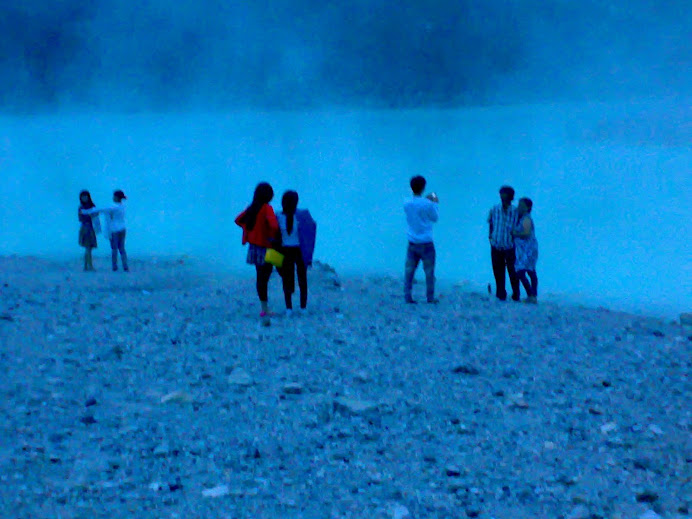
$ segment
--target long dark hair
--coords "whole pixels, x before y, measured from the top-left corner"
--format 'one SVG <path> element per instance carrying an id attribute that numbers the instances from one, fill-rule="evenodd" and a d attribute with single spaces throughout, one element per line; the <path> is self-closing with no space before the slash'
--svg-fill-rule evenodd
<path id="1" fill-rule="evenodd" d="M 283 194 L 282 199 L 282 208 L 284 213 L 286 217 L 286 223 L 287 233 L 290 234 L 293 232 L 294 222 L 294 218 L 298 203 L 299 198 L 297 192 L 292 190 L 288 190 Z"/>
<path id="2" fill-rule="evenodd" d="M 87 190 L 82 190 L 79 195 L 80 207 L 84 209 L 90 209 L 94 207 L 95 207 L 95 205 L 92 200 L 91 197 L 90 192 Z M 85 203 L 81 200 L 83 196 L 84 196 L 88 197 L 88 201 Z"/>
<path id="3" fill-rule="evenodd" d="M 268 204 L 273 199 L 274 193 L 270 184 L 266 182 L 261 182 L 256 186 L 253 197 L 253 200 L 246 210 L 241 222 L 245 225 L 246 230 L 250 231 L 254 228 L 258 214 L 263 205 Z"/>
<path id="4" fill-rule="evenodd" d="M 533 203 L 531 199 L 529 198 L 524 197 L 519 200 L 519 203 L 523 203 L 522 202 L 526 205 L 527 209 L 527 214 L 530 214 L 531 212 Z"/>

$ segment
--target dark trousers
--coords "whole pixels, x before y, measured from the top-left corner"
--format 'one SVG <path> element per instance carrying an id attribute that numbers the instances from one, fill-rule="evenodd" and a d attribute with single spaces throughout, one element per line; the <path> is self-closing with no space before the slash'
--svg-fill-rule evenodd
<path id="1" fill-rule="evenodd" d="M 259 299 L 262 302 L 268 302 L 268 284 L 274 267 L 270 264 L 266 263 L 262 265 L 256 265 L 257 280 L 256 281 L 256 288 Z"/>
<path id="2" fill-rule="evenodd" d="M 435 275 L 434 275 L 436 256 L 435 248 L 433 242 L 418 244 L 409 242 L 405 266 L 404 291 L 405 300 L 412 301 L 412 286 L 415 272 L 420 261 L 422 261 L 426 279 L 426 292 L 427 300 L 432 302 L 434 298 Z"/>
<path id="3" fill-rule="evenodd" d="M 504 301 L 507 297 L 505 285 L 505 269 L 507 270 L 512 290 L 512 299 L 516 301 L 520 299 L 520 292 L 519 279 L 515 270 L 515 262 L 516 258 L 514 249 L 502 250 L 491 247 L 491 255 L 493 271 L 496 283 L 496 294 L 497 298 Z"/>
<path id="4" fill-rule="evenodd" d="M 125 249 L 126 230 L 121 231 L 112 233 L 110 239 L 112 254 L 112 268 L 115 272 L 118 268 L 117 260 L 118 258 L 118 252 L 120 253 L 123 269 L 129 271 L 127 255 Z"/>
<path id="5" fill-rule="evenodd" d="M 517 273 L 518 277 L 525 289 L 528 297 L 537 297 L 537 290 L 538 282 L 537 275 L 535 270 L 518 270 Z"/>
<path id="6" fill-rule="evenodd" d="M 292 295 L 295 290 L 295 277 L 297 272 L 298 283 L 300 294 L 300 308 L 306 308 L 308 295 L 307 276 L 307 270 L 300 247 L 284 247 L 281 251 L 284 255 L 284 261 L 280 273 L 282 277 L 283 289 L 286 307 L 288 309 L 292 309 Z"/>

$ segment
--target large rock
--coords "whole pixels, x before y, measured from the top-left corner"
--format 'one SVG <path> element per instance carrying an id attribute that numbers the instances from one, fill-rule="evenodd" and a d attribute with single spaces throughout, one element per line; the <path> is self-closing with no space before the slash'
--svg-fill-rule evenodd
<path id="1" fill-rule="evenodd" d="M 212 488 L 206 489 L 201 492 L 204 497 L 216 498 L 226 496 L 230 494 L 230 488 L 226 485 L 219 485 Z"/>
<path id="2" fill-rule="evenodd" d="M 399 503 L 395 503 L 390 509 L 390 515 L 392 519 L 407 519 L 411 517 L 409 510 L 403 505 Z"/>
<path id="3" fill-rule="evenodd" d="M 189 403 L 193 401 L 192 397 L 184 391 L 180 390 L 176 390 L 164 396 L 160 400 L 162 404 L 173 403 Z"/>
<path id="4" fill-rule="evenodd" d="M 566 517 L 566 519 L 590 519 L 591 514 L 586 506 L 582 505 L 578 505 L 572 509 L 570 513 Z"/>
<path id="5" fill-rule="evenodd" d="M 686 333 L 692 333 L 692 313 L 682 313 L 680 316 L 680 323 Z"/>
<path id="6" fill-rule="evenodd" d="M 369 414 L 378 411 L 378 404 L 374 402 L 365 400 L 361 400 L 345 397 L 336 397 L 333 402 L 333 407 L 335 411 L 350 415 L 360 415 Z"/>
<path id="7" fill-rule="evenodd" d="M 228 383 L 235 386 L 240 387 L 248 387 L 254 385 L 254 380 L 250 374 L 241 368 L 236 368 L 229 374 L 228 379 Z"/>
<path id="8" fill-rule="evenodd" d="M 283 392 L 286 394 L 291 394 L 295 395 L 302 394 L 304 391 L 304 387 L 302 384 L 293 382 L 294 383 L 288 383 L 283 386 Z"/>

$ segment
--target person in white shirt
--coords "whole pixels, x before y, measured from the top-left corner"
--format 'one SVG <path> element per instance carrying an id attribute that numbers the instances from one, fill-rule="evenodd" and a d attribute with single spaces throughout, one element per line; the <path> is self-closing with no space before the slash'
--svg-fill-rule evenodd
<path id="1" fill-rule="evenodd" d="M 114 205 L 106 208 L 95 208 L 81 211 L 84 214 L 90 214 L 103 213 L 106 215 L 107 227 L 110 234 L 110 240 L 112 256 L 112 271 L 118 271 L 118 253 L 120 253 L 121 260 L 124 271 L 128 272 L 129 268 L 125 244 L 126 231 L 125 220 L 125 212 L 126 206 L 124 201 L 127 198 L 122 190 L 116 190 L 113 195 L 113 199 Z"/>
<path id="2" fill-rule="evenodd" d="M 412 294 L 412 286 L 415 272 L 419 263 L 422 259 L 426 280 L 426 297 L 428 303 L 437 303 L 434 293 L 435 287 L 435 278 L 434 273 L 436 257 L 436 253 L 433 241 L 433 224 L 438 221 L 439 214 L 438 209 L 438 199 L 434 192 L 424 198 L 422 194 L 426 185 L 426 179 L 421 176 L 416 176 L 411 179 L 410 184 L 414 196 L 403 205 L 406 216 L 408 227 L 407 237 L 409 241 L 405 266 L 404 291 L 405 302 L 415 304 Z"/>

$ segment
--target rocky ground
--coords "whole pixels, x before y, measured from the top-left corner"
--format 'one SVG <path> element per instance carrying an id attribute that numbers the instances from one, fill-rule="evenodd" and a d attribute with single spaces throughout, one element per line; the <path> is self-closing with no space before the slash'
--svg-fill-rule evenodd
<path id="1" fill-rule="evenodd" d="M 399 280 L 387 278 L 341 279 L 323 264 L 310 271 L 310 311 L 305 315 L 273 318 L 271 327 L 260 326 L 251 268 L 245 278 L 205 274 L 181 260 L 133 262 L 133 273 L 82 273 L 74 263 L 8 257 L 0 259 L 0 516 L 10 518 L 395 518 L 671 518 L 688 516 L 692 503 L 691 331 L 677 324 L 604 310 L 547 304 L 502 303 L 459 289 L 442 292 L 440 305 L 404 305 Z M 274 310 L 282 309 L 278 278 L 273 276 L 270 297 Z"/>

